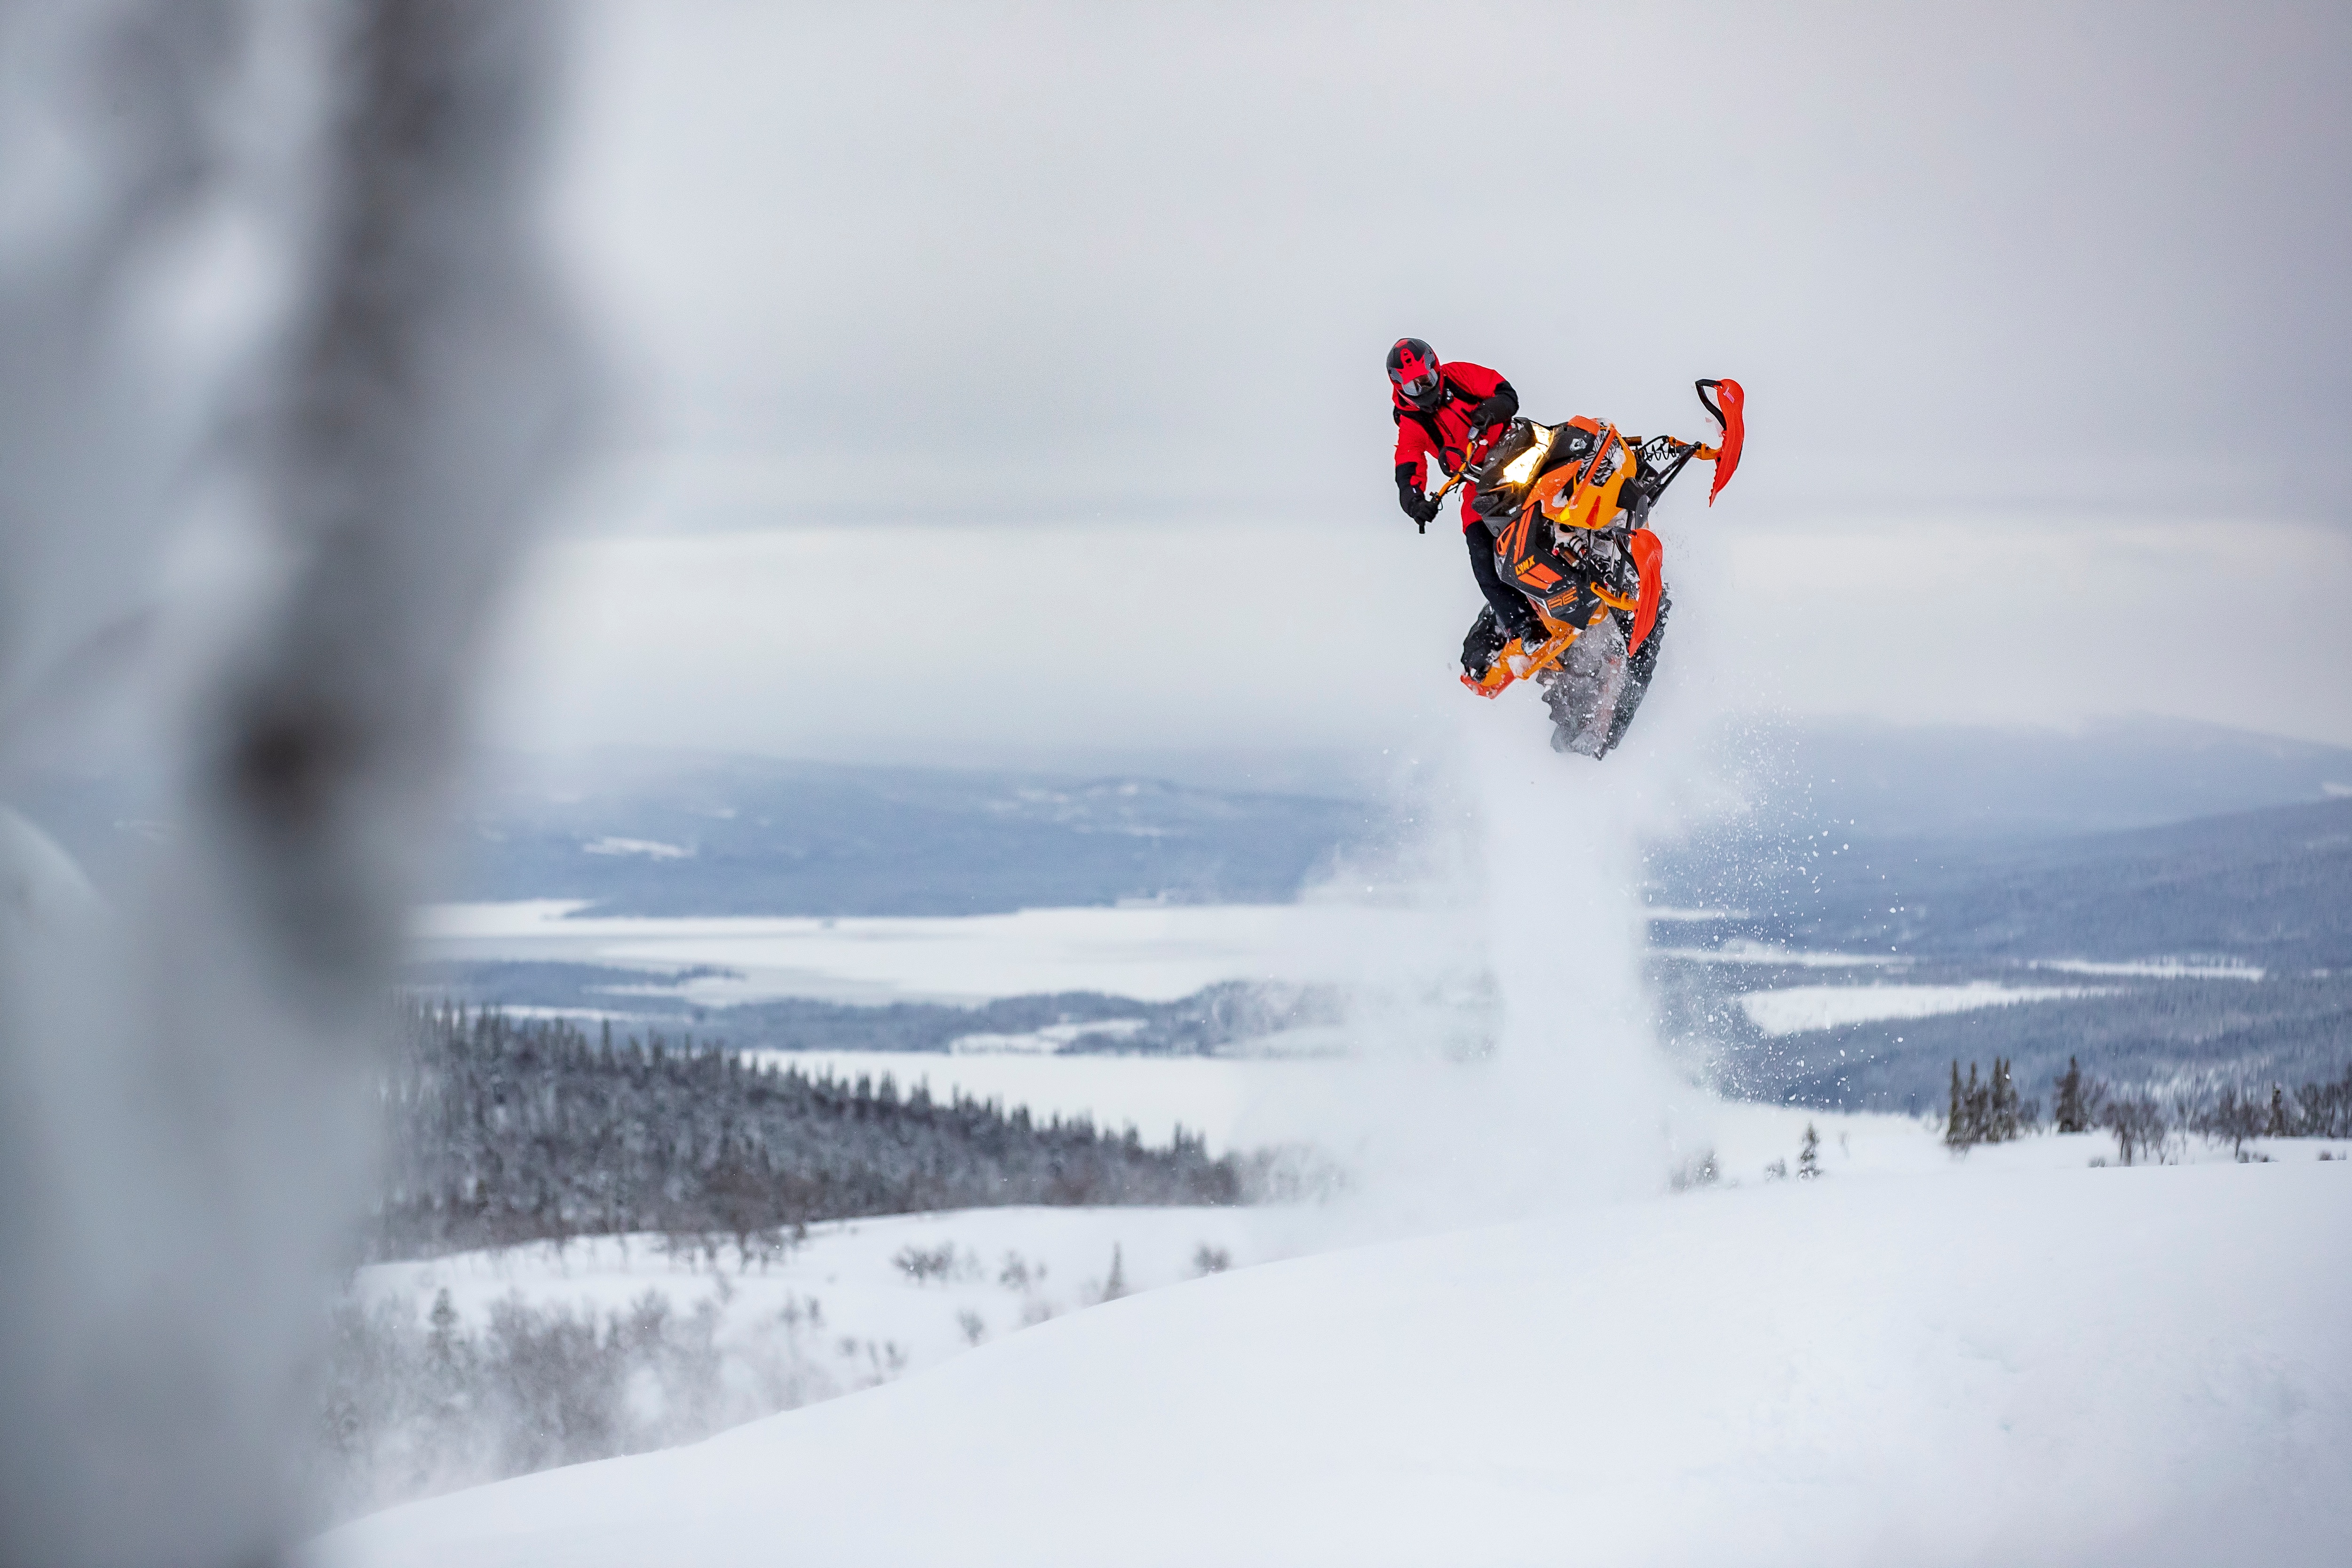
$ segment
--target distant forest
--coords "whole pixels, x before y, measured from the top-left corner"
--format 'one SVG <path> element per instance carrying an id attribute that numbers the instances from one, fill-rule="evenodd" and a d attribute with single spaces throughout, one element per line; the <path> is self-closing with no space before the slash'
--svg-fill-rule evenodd
<path id="1" fill-rule="evenodd" d="M 902 1095 L 890 1078 L 845 1081 L 746 1064 L 731 1050 L 588 1035 L 561 1020 L 519 1020 L 496 1013 L 411 1005 L 403 1008 L 383 1100 L 388 1153 L 384 1190 L 368 1234 L 366 1255 L 378 1260 L 585 1235 L 646 1231 L 754 1236 L 830 1218 L 1004 1205 L 1230 1204 L 1243 1200 L 1244 1169 L 1231 1155 L 1212 1160 L 1202 1139 L 1178 1132 L 1165 1148 L 1097 1129 L 1088 1120 L 1035 1121 L 1025 1110 L 966 1099 L 934 1100 L 921 1086 Z"/>

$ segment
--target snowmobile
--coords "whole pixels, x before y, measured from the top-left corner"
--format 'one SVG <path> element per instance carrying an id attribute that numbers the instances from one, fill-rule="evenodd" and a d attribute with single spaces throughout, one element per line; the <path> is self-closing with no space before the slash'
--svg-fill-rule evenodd
<path id="1" fill-rule="evenodd" d="M 1471 509 L 1494 542 L 1497 576 L 1527 595 L 1547 636 L 1533 647 L 1506 635 L 1489 605 L 1465 641 L 1463 684 L 1479 696 L 1493 699 L 1518 679 L 1538 685 L 1553 722 L 1552 749 L 1601 760 L 1622 742 L 1654 674 L 1671 602 L 1663 577 L 1663 546 L 1646 523 L 1661 496 L 1694 458 L 1716 464 L 1709 505 L 1734 474 L 1744 443 L 1744 393 L 1736 380 L 1696 381 L 1700 403 L 1722 429 L 1717 447 L 1671 437 L 1631 437 L 1603 420 L 1580 416 L 1553 426 L 1517 418 L 1449 481 L 1475 486 Z"/>

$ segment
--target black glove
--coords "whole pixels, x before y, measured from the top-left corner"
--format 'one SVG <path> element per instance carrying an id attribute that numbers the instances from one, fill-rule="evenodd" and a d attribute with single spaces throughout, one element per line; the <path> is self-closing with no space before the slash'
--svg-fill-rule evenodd
<path id="1" fill-rule="evenodd" d="M 1403 510 L 1423 529 L 1438 512 L 1440 502 L 1433 498 L 1423 496 L 1419 486 L 1407 477 L 1399 477 L 1400 503 Z"/>
<path id="2" fill-rule="evenodd" d="M 1507 421 L 1517 415 L 1519 405 L 1516 392 L 1507 381 L 1499 384 L 1496 392 L 1478 405 L 1472 414 L 1472 429 L 1481 432 L 1495 424 Z"/>

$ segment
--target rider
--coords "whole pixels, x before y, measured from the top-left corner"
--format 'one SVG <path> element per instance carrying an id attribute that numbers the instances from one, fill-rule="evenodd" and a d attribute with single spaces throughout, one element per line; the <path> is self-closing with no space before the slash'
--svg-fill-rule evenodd
<path id="1" fill-rule="evenodd" d="M 1494 437 L 1518 411 L 1518 397 L 1509 383 L 1495 371 L 1462 361 L 1441 364 L 1428 342 L 1411 337 L 1400 339 L 1388 353 L 1387 368 L 1392 389 L 1392 417 L 1396 425 L 1395 475 L 1402 508 L 1423 525 L 1436 516 L 1439 502 L 1423 494 L 1432 458 L 1449 477 L 1459 470 L 1476 441 Z M 1522 593 L 1501 581 L 1495 569 L 1493 539 L 1472 509 L 1475 486 L 1462 485 L 1464 532 L 1474 574 L 1498 626 L 1531 647 L 1544 639 L 1542 625 Z M 1465 642 L 1465 665 L 1471 662 L 1474 649 Z M 1483 635 L 1474 626 L 1473 642 Z"/>

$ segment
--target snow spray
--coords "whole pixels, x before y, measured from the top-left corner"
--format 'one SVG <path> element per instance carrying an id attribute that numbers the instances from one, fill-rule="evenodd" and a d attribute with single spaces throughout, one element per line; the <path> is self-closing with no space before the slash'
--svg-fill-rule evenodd
<path id="1" fill-rule="evenodd" d="M 1400 973 L 1364 990 L 1349 1024 L 1358 1062 L 1344 1102 L 1319 1109 L 1327 1149 L 1347 1170 L 1350 1195 L 1329 1216 L 1344 1231 L 1396 1235 L 1662 1193 L 1676 1157 L 1671 1135 L 1678 1103 L 1692 1098 L 1662 1060 L 1643 966 L 1643 843 L 1673 826 L 1674 773 L 1667 749 L 1636 763 L 1621 753 L 1601 763 L 1550 752 L 1544 726 L 1521 708 L 1479 705 L 1443 741 L 1451 771 L 1419 816 L 1429 841 L 1414 847 L 1425 873 L 1413 897 L 1428 912 L 1433 957 L 1453 971 L 1439 988 Z"/>
<path id="2" fill-rule="evenodd" d="M 1479 1067 L 1492 1133 L 1479 1143 L 1480 1179 L 1494 1198 L 1514 1208 L 1646 1195 L 1664 1184 L 1660 1124 L 1667 1081 L 1656 1050 L 1654 1013 L 1642 972 L 1645 942 L 1640 826 L 1626 807 L 1630 771 L 1549 752 L 1541 726 L 1481 724 L 1471 737 L 1482 827 L 1486 954 L 1498 1007 L 1490 1057 Z"/>

